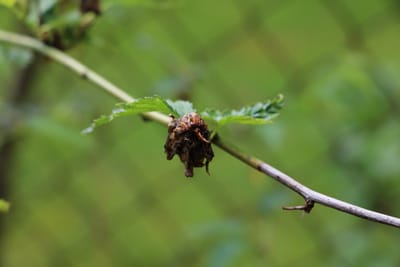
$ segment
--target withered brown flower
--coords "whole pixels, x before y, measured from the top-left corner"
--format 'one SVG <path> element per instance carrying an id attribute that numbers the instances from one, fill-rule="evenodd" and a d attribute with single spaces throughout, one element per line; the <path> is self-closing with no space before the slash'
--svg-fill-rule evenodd
<path id="1" fill-rule="evenodd" d="M 80 3 L 80 9 L 81 13 L 93 12 L 97 15 L 100 15 L 101 13 L 100 4 L 100 0 L 81 0 Z"/>
<path id="2" fill-rule="evenodd" d="M 196 112 L 190 112 L 177 119 L 172 116 L 172 120 L 168 126 L 168 136 L 164 148 L 168 160 L 171 160 L 176 153 L 180 158 L 181 162 L 185 165 L 185 177 L 193 177 L 193 167 L 202 167 L 205 165 L 207 173 L 209 174 L 208 165 L 214 156 L 210 141 L 210 133 L 207 126 L 202 118 Z"/>

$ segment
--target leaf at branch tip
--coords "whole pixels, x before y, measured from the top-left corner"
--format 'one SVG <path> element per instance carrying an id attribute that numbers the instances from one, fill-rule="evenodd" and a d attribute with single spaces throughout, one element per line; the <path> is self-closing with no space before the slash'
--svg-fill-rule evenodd
<path id="1" fill-rule="evenodd" d="M 155 111 L 165 113 L 169 113 L 174 110 L 172 110 L 165 100 L 158 96 L 151 97 L 146 97 L 137 99 L 133 102 L 129 103 L 118 103 L 110 115 L 103 115 L 97 119 L 95 119 L 91 125 L 87 128 L 82 131 L 83 134 L 88 134 L 94 131 L 94 129 L 102 125 L 109 123 L 115 119 L 115 118 L 122 117 L 134 114 L 138 114 L 142 113 Z"/>
<path id="2" fill-rule="evenodd" d="M 192 103 L 188 101 L 184 101 L 180 100 L 174 101 L 168 99 L 166 101 L 171 110 L 176 116 L 180 117 L 190 112 L 194 112 L 197 111 L 193 108 L 193 104 Z"/>
<path id="3" fill-rule="evenodd" d="M 10 207 L 10 203 L 2 199 L 0 199 L 0 212 L 8 212 Z"/>
<path id="4" fill-rule="evenodd" d="M 239 110 L 227 110 L 223 111 L 208 109 L 201 113 L 202 119 L 214 121 L 220 126 L 228 124 L 251 124 L 255 125 L 264 124 L 272 122 L 272 119 L 279 115 L 279 110 L 283 107 L 284 101 L 284 97 L 280 94 L 274 98 L 263 103 L 257 103 L 252 106 L 248 106 L 244 107 Z"/>

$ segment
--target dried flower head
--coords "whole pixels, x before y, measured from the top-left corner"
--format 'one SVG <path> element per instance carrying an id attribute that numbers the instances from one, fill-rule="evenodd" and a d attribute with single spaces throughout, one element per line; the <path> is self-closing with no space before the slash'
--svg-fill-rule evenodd
<path id="1" fill-rule="evenodd" d="M 207 173 L 209 174 L 208 167 L 209 162 L 211 161 L 214 155 L 209 139 L 210 137 L 210 133 L 203 119 L 195 112 L 190 112 L 177 119 L 172 116 L 172 120 L 168 126 L 168 136 L 164 146 L 168 161 L 171 160 L 176 153 L 180 158 L 181 162 L 185 165 L 185 177 L 193 177 L 193 168 L 206 166 Z"/>
<path id="2" fill-rule="evenodd" d="M 100 4 L 100 0 L 81 0 L 80 3 L 80 9 L 81 13 L 84 13 L 93 12 L 97 15 L 100 15 L 101 13 Z"/>

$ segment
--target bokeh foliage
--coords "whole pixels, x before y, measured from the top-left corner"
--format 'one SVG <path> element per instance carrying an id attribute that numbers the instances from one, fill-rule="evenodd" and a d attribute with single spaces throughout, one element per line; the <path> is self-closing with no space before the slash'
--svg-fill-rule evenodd
<path id="1" fill-rule="evenodd" d="M 210 165 L 211 177 L 200 169 L 193 179 L 183 178 L 180 161 L 166 161 L 162 151 L 167 129 L 136 117 L 125 117 L 87 137 L 79 133 L 92 119 L 111 110 L 116 101 L 92 85 L 49 60 L 44 60 L 36 68 L 29 99 L 16 109 L 8 104 L 7 97 L 15 84 L 19 73 L 33 56 L 28 51 L 0 43 L 0 108 L 1 142 L 10 116 L 14 120 L 12 134 L 19 138 L 10 171 L 10 187 L 7 199 L 13 205 L 8 213 L 0 215 L 6 226 L 0 235 L 0 264 L 7 266 L 347 266 L 396 266 L 400 264 L 398 249 L 400 234 L 398 230 L 366 221 L 318 206 L 308 215 L 281 211 L 279 206 L 302 203 L 296 195 L 217 149 L 215 158 Z M 173 99 L 189 99 L 201 110 L 206 108 L 227 109 L 262 101 L 281 93 L 286 96 L 286 107 L 273 124 L 257 127 L 234 126 L 222 130 L 221 136 L 242 149 L 263 159 L 317 190 L 369 208 L 400 216 L 400 59 L 399 52 L 400 10 L 396 1 L 329 1 L 321 0 L 287 1 L 182 1 L 109 1 L 103 1 L 104 10 L 86 38 L 67 52 L 137 97 L 156 95 Z M 16 14 L 5 8 L 0 8 L 1 29 L 22 31 Z"/>

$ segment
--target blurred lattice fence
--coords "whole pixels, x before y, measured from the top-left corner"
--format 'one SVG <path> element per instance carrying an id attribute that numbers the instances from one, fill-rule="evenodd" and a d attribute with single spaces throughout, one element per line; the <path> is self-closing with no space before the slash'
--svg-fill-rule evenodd
<path id="1" fill-rule="evenodd" d="M 8 197 L 12 203 L 12 211 L 0 219 L 6 222 L 0 240 L 0 265 L 8 266 L 289 266 L 301 264 L 315 266 L 394 266 L 400 262 L 397 251 L 399 234 L 322 208 L 308 216 L 280 212 L 280 206 L 301 201 L 285 189 L 219 151 L 211 165 L 211 177 L 197 169 L 193 181 L 185 178 L 179 161 L 167 162 L 162 149 L 167 134 L 160 126 L 142 122 L 139 118 L 125 119 L 88 137 L 78 135 L 97 114 L 108 113 L 114 102 L 91 86 L 53 63 L 44 62 L 36 75 L 32 96 L 24 105 L 25 117 L 15 134 L 22 139 L 16 144 L 9 173 L 10 188 Z M 288 107 L 276 124 L 260 129 L 236 128 L 225 130 L 223 134 L 236 145 L 271 162 L 320 190 L 375 209 L 399 215 L 400 206 L 397 201 L 400 190 L 398 158 L 400 151 L 397 139 L 400 135 L 399 116 L 400 91 L 399 86 L 400 7 L 397 1 L 308 0 L 304 1 L 182 1 L 167 8 L 132 7 L 116 3 L 106 10 L 91 33 L 91 40 L 69 52 L 135 96 L 158 94 L 166 97 L 190 99 L 200 107 L 237 107 L 282 93 L 288 98 Z M 16 76 L 10 70 L 9 48 L 2 48 L 0 75 L 8 87 L 0 90 L 5 96 Z M 1 21 L 12 29 L 12 15 L 0 9 Z M 12 66 L 12 70 L 21 71 L 24 66 Z"/>

